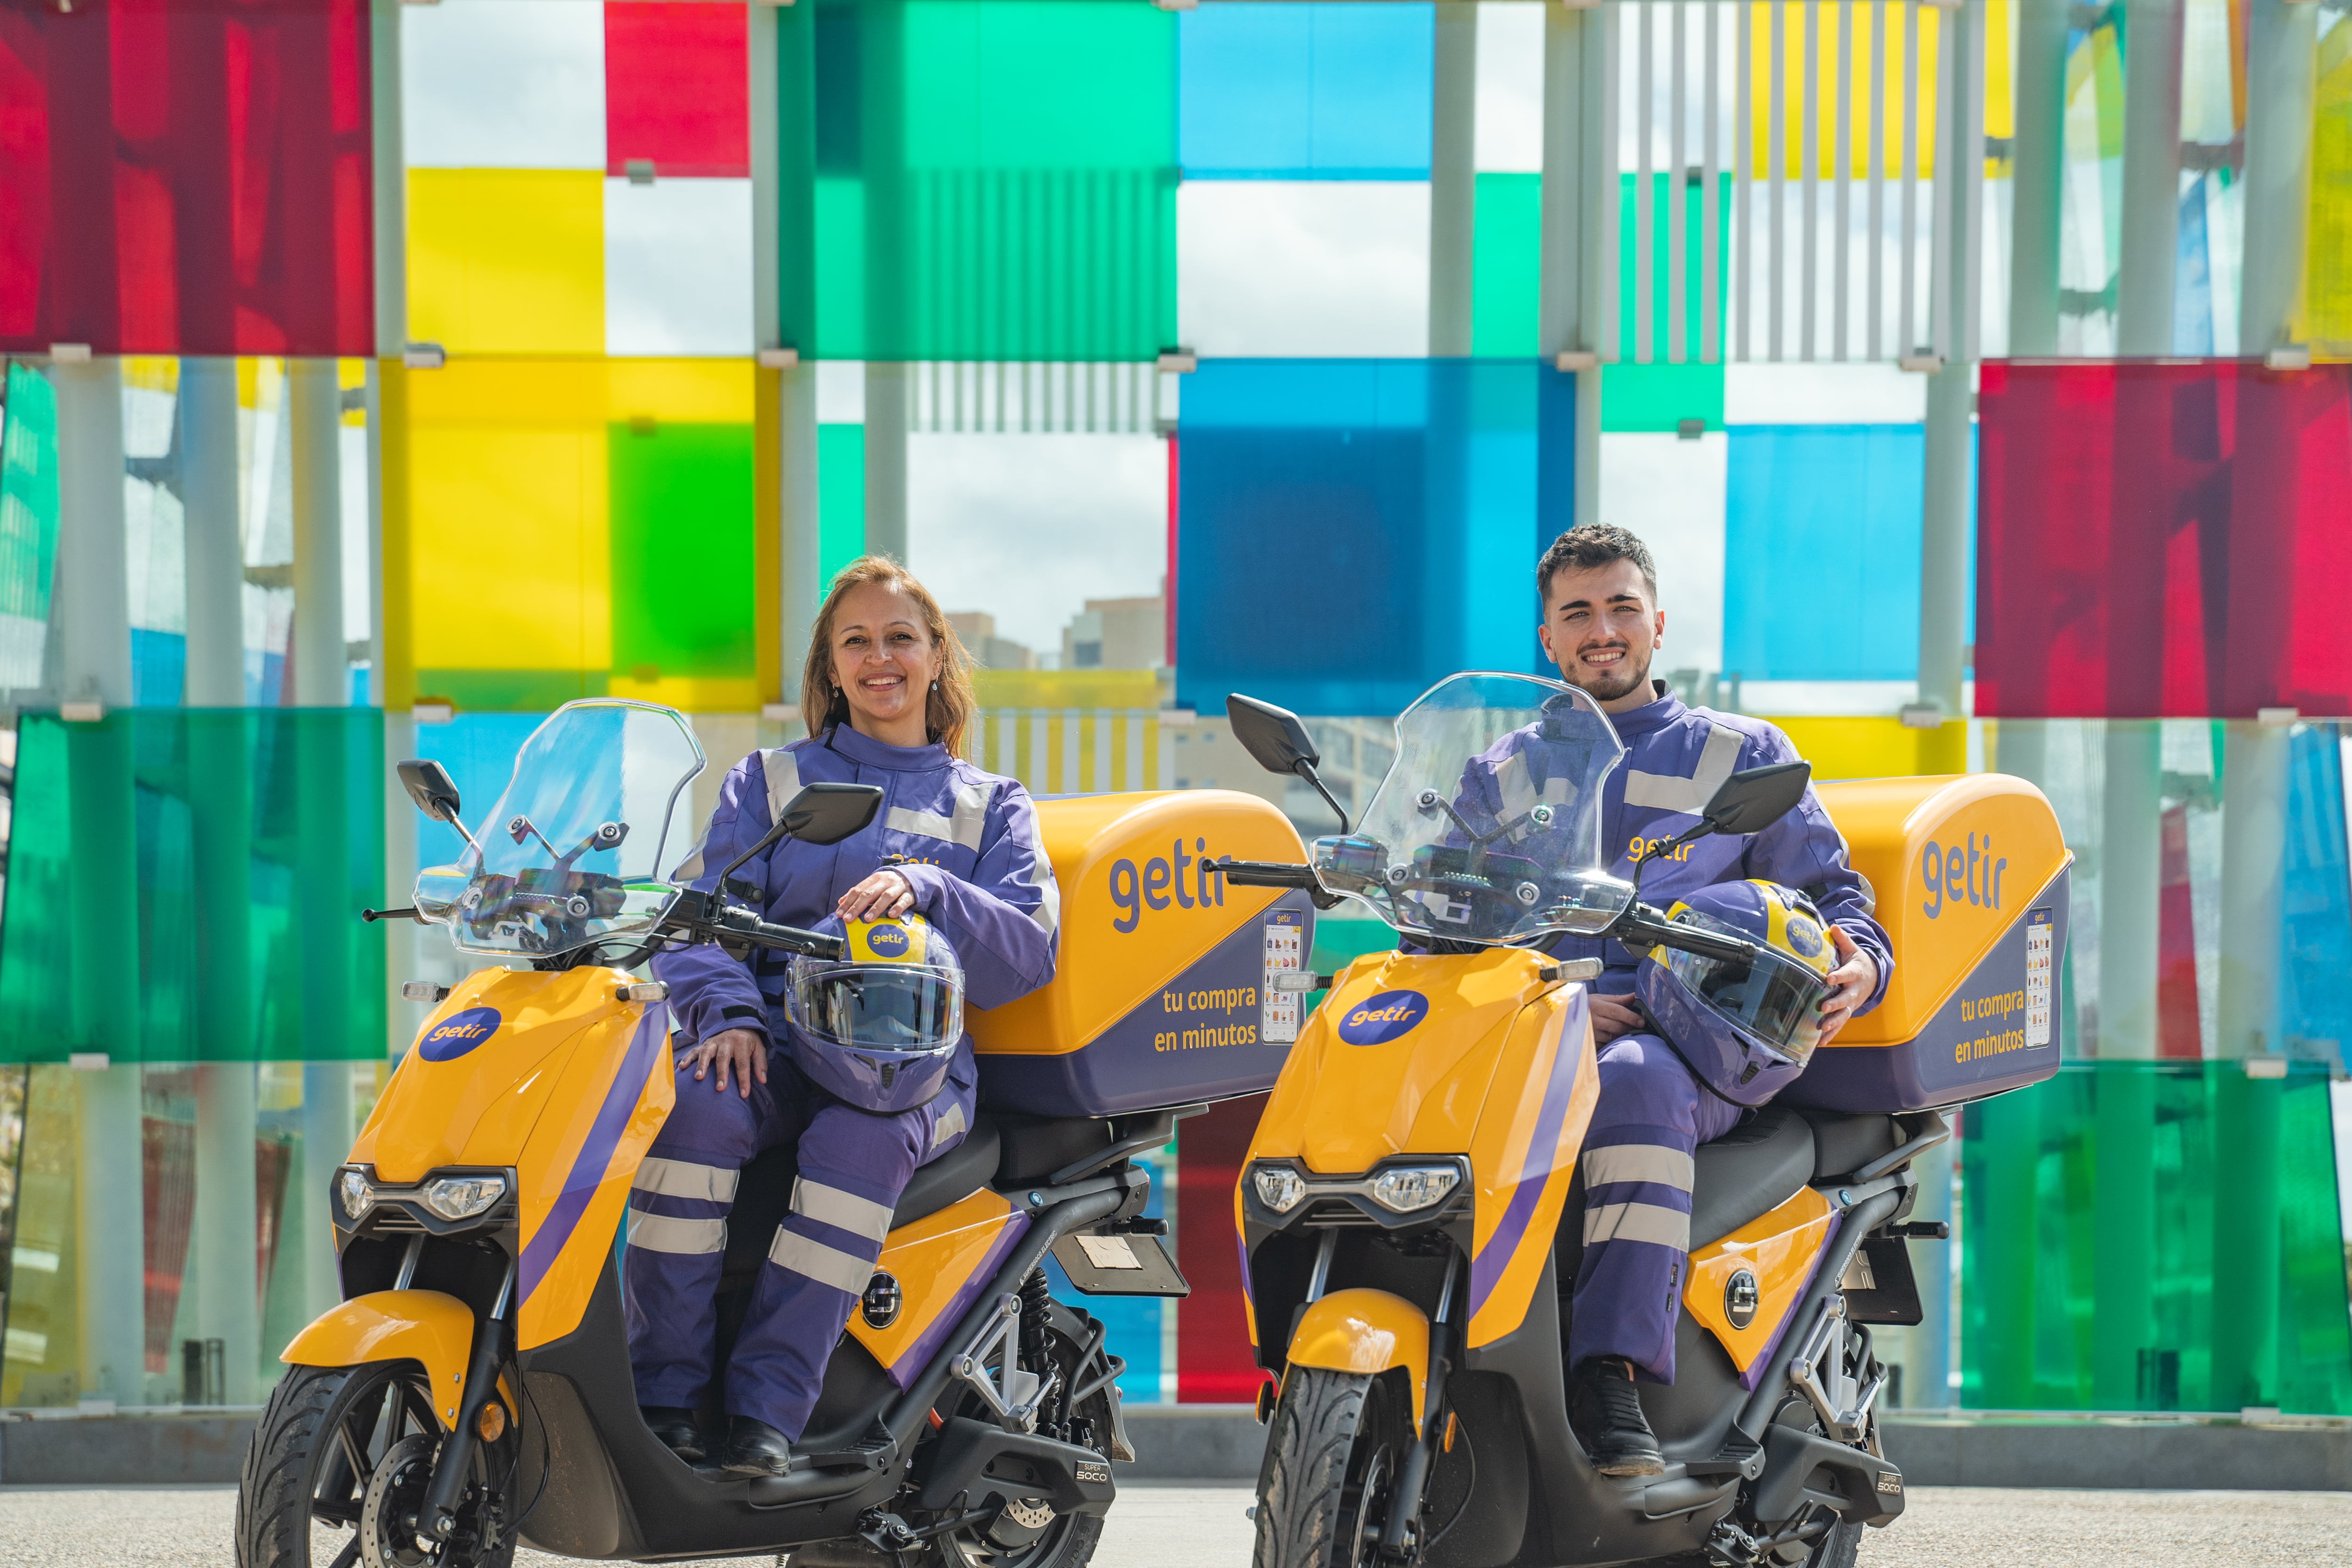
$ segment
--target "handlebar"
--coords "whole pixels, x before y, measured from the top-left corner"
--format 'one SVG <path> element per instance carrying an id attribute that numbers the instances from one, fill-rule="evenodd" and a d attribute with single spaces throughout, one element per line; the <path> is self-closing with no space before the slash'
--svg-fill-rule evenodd
<path id="1" fill-rule="evenodd" d="M 1307 891 L 1318 909 L 1330 909 L 1340 902 L 1339 895 L 1326 891 L 1307 864 L 1240 861 L 1229 858 L 1213 863 L 1218 871 L 1234 885 L 1285 888 Z"/>
<path id="2" fill-rule="evenodd" d="M 723 909 L 707 921 L 694 922 L 719 938 L 747 941 L 752 945 L 827 959 L 840 958 L 845 947 L 841 938 L 804 929 L 763 922 L 745 909 Z"/>
<path id="3" fill-rule="evenodd" d="M 1743 963 L 1753 962 L 1760 949 L 1754 942 L 1668 920 L 1661 910 L 1637 903 L 1627 909 L 1607 933 L 1609 936 L 1629 946 L 1662 946 L 1722 960 Z"/>

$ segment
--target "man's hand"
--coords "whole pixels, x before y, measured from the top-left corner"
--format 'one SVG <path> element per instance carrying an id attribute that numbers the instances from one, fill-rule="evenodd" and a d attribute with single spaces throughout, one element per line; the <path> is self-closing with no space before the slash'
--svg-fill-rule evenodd
<path id="1" fill-rule="evenodd" d="M 867 920 L 898 917 L 912 907 L 916 897 L 910 882 L 901 872 L 887 867 L 875 872 L 845 893 L 837 904 L 837 912 L 845 921 L 863 918 Z"/>
<path id="2" fill-rule="evenodd" d="M 1825 927 L 1839 962 L 1826 977 L 1833 988 L 1819 1006 L 1822 1021 L 1820 1042 L 1827 1042 L 1852 1017 L 1853 1010 L 1868 999 L 1876 988 L 1880 973 L 1874 957 L 1861 948 L 1843 928 L 1832 924 Z"/>
<path id="3" fill-rule="evenodd" d="M 689 1050 L 685 1060 L 693 1066 L 696 1081 L 701 1081 L 715 1063 L 718 1071 L 712 1085 L 714 1092 L 724 1092 L 729 1086 L 730 1069 L 735 1078 L 739 1094 L 747 1100 L 754 1074 L 761 1084 L 767 1083 L 767 1044 L 761 1035 L 748 1029 L 729 1029 L 709 1038 Z"/>
<path id="4" fill-rule="evenodd" d="M 1636 1005 L 1636 998 L 1633 993 L 1610 994 L 1594 993 L 1589 998 L 1595 1044 L 1604 1044 L 1620 1037 L 1647 1028 L 1649 1023 Z"/>

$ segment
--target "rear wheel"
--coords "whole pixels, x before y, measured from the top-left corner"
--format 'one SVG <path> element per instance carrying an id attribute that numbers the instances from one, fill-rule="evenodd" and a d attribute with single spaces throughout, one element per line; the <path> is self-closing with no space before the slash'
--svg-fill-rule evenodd
<path id="1" fill-rule="evenodd" d="M 414 1521 L 446 1433 L 435 1416 L 424 1373 L 414 1362 L 393 1362 L 337 1368 L 294 1366 L 274 1391 L 256 1427 L 241 1478 L 235 1531 L 238 1568 L 507 1568 L 515 1547 L 502 1497 L 515 1465 L 511 1427 L 498 1443 L 476 1446 L 472 1476 L 459 1503 L 457 1530 L 447 1543 L 418 1536 Z"/>
<path id="2" fill-rule="evenodd" d="M 1256 1511 L 1255 1568 L 1367 1568 L 1377 1562 L 1399 1469 L 1412 1439 L 1410 1416 L 1396 1379 L 1293 1366 L 1276 1406 Z"/>

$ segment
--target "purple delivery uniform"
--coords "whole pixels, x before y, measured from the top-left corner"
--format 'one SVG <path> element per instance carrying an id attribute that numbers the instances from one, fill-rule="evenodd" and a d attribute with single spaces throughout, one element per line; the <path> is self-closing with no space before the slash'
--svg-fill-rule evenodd
<path id="1" fill-rule="evenodd" d="M 680 1068 L 675 1107 L 641 1166 L 631 1198 L 625 1270 L 627 1324 L 637 1396 L 642 1406 L 698 1407 L 712 1376 L 718 1288 L 740 1169 L 766 1148 L 796 1142 L 799 1171 L 787 1216 L 772 1239 L 729 1366 L 724 1407 L 799 1438 L 819 1396 L 828 1356 L 878 1258 L 893 1208 L 917 1168 L 954 1147 L 971 1127 L 976 1075 L 969 1036 L 959 1044 L 944 1086 L 929 1103 L 888 1115 L 844 1104 L 797 1071 L 786 1045 L 785 955 L 754 949 L 747 964 L 701 944 L 653 960 L 654 973 L 668 984 L 678 1040 L 698 1042 L 732 1027 L 761 1032 L 770 1042 L 769 1082 L 744 1098 Z M 1000 1007 L 1047 982 L 1055 964 L 1058 895 L 1029 796 L 1021 785 L 952 758 L 943 746 L 895 748 L 841 726 L 814 738 L 746 757 L 724 779 L 699 856 L 680 870 L 700 888 L 760 836 L 803 785 L 822 781 L 879 785 L 886 796 L 871 825 L 842 843 L 819 848 L 787 841 L 734 871 L 739 900 L 772 923 L 814 927 L 856 883 L 885 865 L 908 876 L 920 914 L 946 931 L 962 962 L 970 1003 Z"/>
<path id="2" fill-rule="evenodd" d="M 1735 1126 L 1746 1111 L 1699 1082 L 1664 1039 L 1644 1031 L 1619 1037 L 1598 1051 L 1600 1094 L 1581 1155 L 1586 1193 L 1581 1264 L 1574 1286 L 1569 1366 L 1596 1356 L 1622 1357 L 1659 1382 L 1673 1382 L 1675 1327 L 1687 1253 L 1695 1150 Z M 1632 879 L 1633 860 L 1648 842 L 1685 832 L 1725 779 L 1744 768 L 1799 759 L 1789 737 L 1765 720 L 1687 706 L 1655 682 L 1656 701 L 1609 718 L 1628 752 L 1602 789 L 1602 843 L 1614 874 Z M 1889 940 L 1874 917 L 1870 886 L 1848 863 L 1844 842 L 1810 788 L 1797 809 L 1754 835 L 1705 837 L 1643 868 L 1642 900 L 1664 909 L 1688 890 L 1749 878 L 1774 881 L 1801 892 L 1878 962 L 1878 988 L 1858 1011 L 1876 1006 L 1893 970 Z M 1518 816 L 1540 800 L 1567 804 L 1568 779 L 1584 771 L 1580 747 L 1555 770 L 1545 768 L 1548 742 L 1540 726 L 1516 733 L 1465 768 L 1462 791 L 1504 817 Z M 1612 939 L 1562 937 L 1550 949 L 1562 958 L 1598 957 L 1607 967 L 1591 988 L 1601 994 L 1634 992 L 1637 957 Z"/>

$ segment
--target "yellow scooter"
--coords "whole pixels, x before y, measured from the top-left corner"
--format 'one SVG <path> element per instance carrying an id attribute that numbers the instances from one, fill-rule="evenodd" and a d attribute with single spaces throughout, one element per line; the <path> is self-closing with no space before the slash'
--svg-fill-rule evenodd
<path id="1" fill-rule="evenodd" d="M 1297 918 L 1264 894 L 1193 898 L 1128 968 L 1087 958 L 1119 942 L 1119 888 L 1135 891 L 1126 839 L 1175 827 L 1245 852 L 1296 852 L 1297 837 L 1270 807 L 1238 796 L 1120 798 L 1044 812 L 1048 850 L 1066 881 L 1063 966 L 1087 974 L 969 1022 L 982 1049 L 982 1109 L 964 1142 L 918 1171 L 899 1202 L 874 1277 L 840 1334 L 808 1435 L 811 1468 L 753 1479 L 681 1461 L 646 1429 L 631 1380 L 618 1267 L 629 1188 L 676 1092 L 666 987 L 630 972 L 659 947 L 695 942 L 833 956 L 838 939 L 772 924 L 666 875 L 694 849 L 688 786 L 704 758 L 681 715 L 652 705 L 601 700 L 568 704 L 524 744 L 510 783 L 477 834 L 463 827 L 457 793 L 437 764 L 401 762 L 402 781 L 423 812 L 467 836 L 464 860 L 419 877 L 413 909 L 383 912 L 444 926 L 462 951 L 499 962 L 451 987 L 410 989 L 437 1005 L 361 1132 L 331 1194 L 343 1300 L 295 1338 L 244 1466 L 236 1525 L 239 1568 L 503 1565 L 520 1542 L 574 1557 L 652 1559 L 792 1552 L 804 1563 L 938 1561 L 943 1568 L 1083 1568 L 1114 1495 L 1111 1461 L 1132 1459 L 1102 1323 L 1046 1294 L 1046 1252 L 1089 1293 L 1181 1295 L 1186 1288 L 1144 1209 L 1150 1177 L 1131 1156 L 1164 1144 L 1185 1105 L 1269 1082 L 1274 1063 L 1216 1066 L 1217 1051 L 1159 1055 L 1129 1018 L 1158 1018 L 1161 986 L 1206 986 L 1234 930 Z M 733 1210 L 720 1297 L 720 1364 L 793 1181 L 788 1152 L 746 1167 Z M 839 842 L 866 829 L 883 794 L 869 785 L 813 784 L 782 805 L 768 841 Z"/>
<path id="2" fill-rule="evenodd" d="M 1257 1568 L 1475 1568 L 1647 1562 L 1851 1568 L 1860 1531 L 1900 1514 L 1905 1484 L 1880 1445 L 1875 1409 L 1887 1383 L 1866 1326 L 1920 1322 L 1906 1240 L 1948 1234 L 1941 1224 L 1906 1223 L 1916 1192 L 1911 1162 L 1949 1135 L 1938 1109 L 2048 1077 L 2060 1051 L 2048 1022 L 2052 966 L 2063 948 L 2068 856 L 2048 804 L 2029 784 L 1998 777 L 1884 780 L 1823 789 L 1897 947 L 1896 975 L 1880 1009 L 1845 1030 L 1780 1097 L 1697 1153 L 1674 1385 L 1640 1390 L 1668 1463 L 1657 1478 L 1603 1478 L 1589 1464 L 1566 1418 L 1563 1354 L 1582 1236 L 1578 1154 L 1598 1095 L 1586 986 L 1601 966 L 1530 950 L 1564 934 L 1740 959 L 1745 939 L 1668 919 L 1612 873 L 1601 841 L 1603 788 L 1623 753 L 1606 716 L 1581 691 L 1527 676 L 1465 674 L 1434 686 L 1397 720 L 1397 759 L 1353 831 L 1317 840 L 1303 862 L 1227 865 L 1226 880 L 1361 902 L 1419 949 L 1361 956 L 1330 978 L 1263 1113 L 1235 1196 L 1252 1335 L 1260 1364 L 1281 1380 L 1260 1396 L 1272 1427 L 1255 1505 Z M 1733 775 L 1680 838 L 1756 831 L 1798 803 L 1809 772 L 1799 763 Z M 1227 709 L 1235 736 L 1268 768 L 1314 780 L 1317 753 L 1302 724 L 1285 711 L 1236 695 Z M 1970 867 L 1959 901 L 1945 866 Z M 1469 788 L 1474 763 L 1497 789 Z"/>

